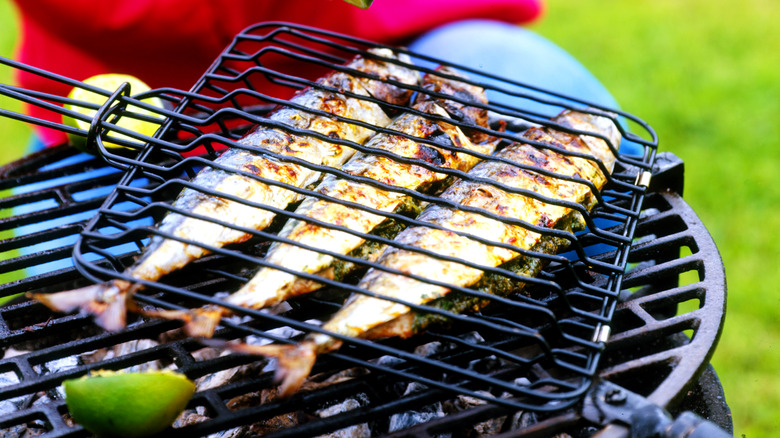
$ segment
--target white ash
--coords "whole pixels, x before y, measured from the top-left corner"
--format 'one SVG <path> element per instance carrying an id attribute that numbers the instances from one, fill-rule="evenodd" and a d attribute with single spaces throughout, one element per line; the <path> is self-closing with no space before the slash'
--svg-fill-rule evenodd
<path id="1" fill-rule="evenodd" d="M 419 410 L 413 410 L 393 415 L 390 419 L 388 432 L 393 432 L 403 430 L 414 426 L 420 424 L 428 422 L 434 419 L 442 417 L 446 415 L 440 402 L 425 406 Z M 427 386 L 416 382 L 411 382 L 407 387 L 403 395 L 407 395 L 428 389 Z M 436 435 L 441 438 L 451 437 L 450 434 Z"/>
<path id="2" fill-rule="evenodd" d="M 0 387 L 8 386 L 20 383 L 19 379 L 15 372 L 9 371 L 4 373 L 0 373 Z"/>
<path id="3" fill-rule="evenodd" d="M 485 339 L 476 331 L 472 331 L 463 334 L 458 337 L 467 343 L 476 344 L 485 343 Z"/>
<path id="4" fill-rule="evenodd" d="M 43 363 L 44 364 L 33 366 L 33 370 L 40 375 L 54 374 L 66 371 L 82 365 L 82 362 L 78 356 L 69 356 L 68 357 L 57 359 Z"/>
<path id="5" fill-rule="evenodd" d="M 0 416 L 13 413 L 30 405 L 34 395 L 26 395 L 8 399 L 0 400 Z M 0 387 L 8 386 L 20 383 L 18 376 L 13 372 L 6 372 L 1 374 L 0 375 Z M 8 429 L 1 431 L 4 432 Z M 4 433 L 2 436 L 6 436 Z"/>
<path id="6" fill-rule="evenodd" d="M 52 374 L 57 374 L 82 365 L 80 358 L 75 356 L 69 356 L 64 358 L 49 361 L 41 365 L 33 366 L 33 370 L 41 376 Z M 31 404 L 32 406 L 49 403 L 53 400 L 61 400 L 65 398 L 64 388 L 61 385 L 51 390 L 37 393 Z"/>
<path id="7" fill-rule="evenodd" d="M 39 419 L 21 424 L 12 425 L 6 428 L 0 430 L 0 435 L 4 438 L 29 438 L 38 436 L 46 433 L 46 426 Z M 43 398 L 46 402 L 50 402 L 48 395 L 40 393 L 25 395 L 8 399 L 0 400 L 0 417 L 9 414 L 13 414 L 20 410 L 27 409 L 35 403 L 36 399 Z M 4 386 L 16 384 L 21 382 L 14 372 L 7 372 L 0 375 L 0 386 Z"/>
<path id="8" fill-rule="evenodd" d="M 138 339 L 115 345 L 109 348 L 104 348 L 81 354 L 80 357 L 84 364 L 90 364 L 100 362 L 119 357 L 158 346 L 159 342 L 149 339 Z M 160 361 L 154 361 L 146 362 L 124 369 L 125 372 L 135 372 L 152 371 L 175 368 L 175 365 L 167 366 L 163 365 Z"/>
<path id="9" fill-rule="evenodd" d="M 191 355 L 193 359 L 199 362 L 204 361 L 210 360 L 221 356 L 224 350 L 217 348 L 205 347 L 192 352 Z"/>
<path id="10" fill-rule="evenodd" d="M 367 397 L 363 394 L 359 394 L 357 398 L 349 399 L 316 412 L 319 417 L 325 418 L 359 408 L 369 403 Z M 328 434 L 321 435 L 317 438 L 340 438 L 367 437 L 371 436 L 371 432 L 367 423 L 361 423 L 344 428 Z"/>
<path id="11" fill-rule="evenodd" d="M 419 346 L 415 348 L 414 353 L 419 356 L 428 357 L 442 352 L 448 350 L 448 345 L 438 341 L 427 343 Z"/>
<path id="12" fill-rule="evenodd" d="M 392 367 L 397 366 L 405 362 L 406 361 L 395 356 L 389 355 L 384 355 L 380 357 L 370 361 L 375 363 L 380 366 L 388 367 Z"/>

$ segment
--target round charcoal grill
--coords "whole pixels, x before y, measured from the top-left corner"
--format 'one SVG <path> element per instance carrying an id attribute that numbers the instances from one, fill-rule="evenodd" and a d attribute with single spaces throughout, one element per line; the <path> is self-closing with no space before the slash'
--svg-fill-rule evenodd
<path id="1" fill-rule="evenodd" d="M 41 305 L 21 298 L 0 309 L 0 328 L 6 356 L 0 362 L 0 430 L 80 437 L 86 433 L 69 419 L 60 383 L 98 369 L 173 368 L 199 381 L 199 390 L 168 436 L 238 435 L 316 436 L 344 429 L 357 435 L 431 436 L 463 429 L 488 435 L 547 436 L 556 433 L 590 437 L 603 426 L 587 421 L 580 413 L 589 388 L 601 379 L 612 381 L 666 409 L 689 408 L 685 393 L 704 372 L 722 327 L 726 290 L 722 262 L 705 228 L 682 199 L 682 163 L 667 153 L 657 155 L 653 131 L 633 115 L 618 112 L 620 119 L 653 140 L 622 130 L 624 145 L 614 170 L 592 213 L 585 211 L 589 229 L 571 236 L 570 251 L 562 256 L 543 256 L 547 266 L 537 278 L 516 277 L 527 286 L 523 294 L 473 314 L 444 314 L 451 323 L 406 340 L 366 341 L 348 339 L 338 352 L 320 357 L 305 388 L 288 400 L 275 397 L 273 363 L 258 357 L 223 353 L 181 336 L 180 323 L 131 317 L 127 330 L 106 334 L 88 316 L 52 314 Z M 241 34 L 190 92 L 167 89 L 152 92 L 167 102 L 166 121 L 153 139 L 141 138 L 125 150 L 106 149 L 102 140 L 122 131 L 111 122 L 128 107 L 127 89 L 118 89 L 98 112 L 88 136 L 101 158 L 78 154 L 66 146 L 49 149 L 2 168 L 0 190 L 14 189 L 0 201 L 2 231 L 14 230 L 0 241 L 0 251 L 10 254 L 0 265 L 10 276 L 0 288 L 3 297 L 26 292 L 55 292 L 123 276 L 122 272 L 143 249 L 156 223 L 171 210 L 170 201 L 204 167 L 256 123 L 266 123 L 268 111 L 328 71 L 342 69 L 347 60 L 375 44 L 308 28 L 279 23 L 258 25 Z M 224 303 L 221 293 L 234 291 L 265 263 L 262 257 L 284 219 L 296 216 L 292 209 L 276 211 L 277 221 L 245 242 L 219 249 L 157 282 L 148 282 L 136 298 L 141 305 L 172 309 Z M 239 316 L 223 320 L 216 338 L 289 342 L 304 332 L 320 330 L 317 324 L 338 309 L 346 291 L 358 292 L 353 279 L 326 282 L 324 290 L 291 300 L 280 314 L 232 308 Z M 550 119 L 562 110 L 608 111 L 567 97 L 455 66 L 488 91 L 491 134 L 513 142 L 529 126 L 552 126 Z M 3 93 L 42 106 L 58 98 L 5 87 Z M 417 69 L 426 74 L 439 61 L 411 53 Z M 346 179 L 351 174 L 303 162 L 299 164 Z M 410 196 L 424 202 L 441 202 L 435 195 L 411 191 Z M 463 172 L 439 169 L 455 178 L 470 178 Z M 390 215 L 402 223 L 415 224 L 413 217 Z M 613 424 L 600 433 L 626 433 Z M 286 188 L 316 197 L 309 188 Z M 370 234 L 368 241 L 393 242 Z M 391 114 L 404 109 L 383 104 Z M 450 119 L 446 120 L 465 129 L 475 128 Z M 361 146 L 343 141 L 345 145 L 372 153 Z M 288 156 L 272 156 L 279 161 L 295 161 Z"/>

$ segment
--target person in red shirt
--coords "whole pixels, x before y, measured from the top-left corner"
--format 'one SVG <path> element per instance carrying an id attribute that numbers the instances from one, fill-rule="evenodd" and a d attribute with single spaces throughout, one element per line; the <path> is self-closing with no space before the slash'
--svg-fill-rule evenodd
<path id="1" fill-rule="evenodd" d="M 377 0 L 366 10 L 340 0 L 297 1 L 231 0 L 68 0 L 17 0 L 22 22 L 22 36 L 17 59 L 27 64 L 79 80 L 101 73 L 123 73 L 138 77 L 153 88 L 170 87 L 188 90 L 239 32 L 250 25 L 265 21 L 285 21 L 320 28 L 391 45 L 406 45 L 438 26 L 466 19 L 486 19 L 516 25 L 529 23 L 539 18 L 544 8 L 542 0 Z M 70 91 L 68 86 L 51 82 L 29 73 L 19 72 L 16 79 L 21 87 L 63 95 Z M 63 142 L 67 138 L 60 132 L 37 127 L 37 136 L 46 146 Z M 34 116 L 51 119 L 55 117 L 49 112 L 31 106 L 27 111 Z"/>

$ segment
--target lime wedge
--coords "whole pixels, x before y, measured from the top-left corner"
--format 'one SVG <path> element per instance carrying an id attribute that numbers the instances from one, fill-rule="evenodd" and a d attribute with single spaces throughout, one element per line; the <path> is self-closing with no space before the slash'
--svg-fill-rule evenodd
<path id="1" fill-rule="evenodd" d="M 114 91 L 125 82 L 130 83 L 130 91 L 133 95 L 144 92 L 149 91 L 150 87 L 139 79 L 130 75 L 120 74 L 102 74 L 88 78 L 82 82 L 98 87 L 110 92 Z M 116 125 L 147 136 L 152 136 L 163 122 L 163 118 L 151 111 L 130 105 L 125 109 L 129 112 L 158 117 L 159 123 L 149 122 L 129 116 L 120 117 L 115 123 Z M 76 86 L 69 94 L 67 98 L 98 105 L 104 104 L 107 97 Z M 85 152 L 96 153 L 91 149 L 97 145 L 87 145 L 86 137 L 74 134 L 69 136 L 70 141 L 73 146 Z M 64 116 L 63 123 L 67 125 L 88 131 L 91 123 L 70 117 Z M 94 117 L 96 111 L 91 109 L 76 105 L 66 104 L 65 108 L 75 111 L 90 118 Z M 143 143 L 136 139 L 111 131 L 108 135 L 121 139 L 130 141 L 142 147 Z M 142 100 L 158 108 L 164 107 L 162 101 L 157 97 Z M 104 145 L 108 148 L 121 148 L 125 147 L 118 144 L 104 141 Z"/>
<path id="2" fill-rule="evenodd" d="M 158 371 L 138 373 L 129 373 L 109 371 L 97 371 L 88 376 L 63 382 L 66 396 L 66 404 L 74 420 L 99 438 L 115 437 L 120 438 L 134 438 L 152 435 L 166 429 L 183 410 L 195 391 L 195 384 L 183 375 L 168 371 Z"/>

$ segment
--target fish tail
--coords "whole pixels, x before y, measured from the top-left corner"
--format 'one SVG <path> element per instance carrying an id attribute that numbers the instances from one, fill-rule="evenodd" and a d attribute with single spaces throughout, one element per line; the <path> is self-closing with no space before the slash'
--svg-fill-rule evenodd
<path id="1" fill-rule="evenodd" d="M 82 312 L 93 315 L 97 324 L 108 331 L 117 331 L 123 329 L 126 323 L 127 302 L 129 287 L 123 287 L 115 282 L 92 285 L 68 291 L 52 293 L 28 293 L 27 297 L 38 301 L 57 312 L 68 313 L 78 309 Z"/>
<path id="2" fill-rule="evenodd" d="M 200 341 L 208 346 L 227 349 L 235 352 L 262 356 L 268 358 L 275 358 L 277 363 L 275 378 L 279 385 L 278 396 L 283 397 L 289 397 L 300 389 L 311 372 L 319 352 L 319 346 L 314 342 L 306 340 L 296 344 L 270 344 L 258 346 L 241 343 L 230 343 L 220 340 L 210 339 Z"/>
<path id="3" fill-rule="evenodd" d="M 225 309 L 204 307 L 196 309 L 176 310 L 142 309 L 138 309 L 137 312 L 145 316 L 155 318 L 169 320 L 178 320 L 184 322 L 184 332 L 191 337 L 212 338 L 222 318 L 226 313 Z"/>

